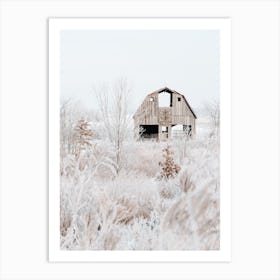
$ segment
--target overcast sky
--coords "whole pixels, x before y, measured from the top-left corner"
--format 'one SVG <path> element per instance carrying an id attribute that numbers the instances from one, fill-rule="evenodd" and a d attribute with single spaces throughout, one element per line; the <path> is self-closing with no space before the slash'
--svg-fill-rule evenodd
<path id="1" fill-rule="evenodd" d="M 96 108 L 96 101 L 92 89 L 93 85 L 101 82 L 112 83 L 120 78 L 127 78 L 131 88 L 131 99 L 130 112 L 133 113 L 141 103 L 147 94 L 166 86 L 185 95 L 190 104 L 194 108 L 198 108 L 205 102 L 219 99 L 219 31 L 208 30 L 194 31 L 196 30 L 148 31 L 95 31 L 80 30 L 76 31 L 61 31 L 61 98 L 70 98 L 80 101 L 89 108 Z"/>

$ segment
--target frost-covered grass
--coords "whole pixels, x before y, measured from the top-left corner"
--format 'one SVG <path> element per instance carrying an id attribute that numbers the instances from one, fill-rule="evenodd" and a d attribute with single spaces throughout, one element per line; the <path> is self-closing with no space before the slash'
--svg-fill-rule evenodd
<path id="1" fill-rule="evenodd" d="M 162 159 L 162 149 L 168 143 L 125 141 L 122 151 L 121 171 L 116 175 L 114 165 L 114 155 L 110 143 L 102 140 L 95 140 L 92 149 L 85 151 L 77 158 L 69 155 L 64 157 L 61 162 L 61 210 L 60 214 L 61 224 L 61 248 L 67 250 L 218 250 L 220 241 L 219 182 L 219 142 L 217 138 L 204 135 L 193 140 L 178 139 L 170 142 L 169 144 L 174 152 L 174 160 L 181 168 L 177 176 L 169 180 L 159 179 L 160 167 L 159 163 Z"/>

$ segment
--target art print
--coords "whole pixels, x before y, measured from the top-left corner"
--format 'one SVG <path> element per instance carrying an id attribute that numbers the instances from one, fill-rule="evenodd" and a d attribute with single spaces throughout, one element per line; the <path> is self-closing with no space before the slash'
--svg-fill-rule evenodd
<path id="1" fill-rule="evenodd" d="M 154 260 L 154 253 L 163 254 L 158 260 L 172 260 L 172 254 L 177 254 L 175 260 L 187 261 L 208 260 L 229 260 L 230 198 L 230 133 L 230 36 L 229 19 L 50 19 L 50 209 L 50 246 L 54 247 L 53 259 L 66 260 L 118 260 L 118 253 L 121 260 Z M 74 257 L 67 254 L 72 252 L 80 254 Z"/>

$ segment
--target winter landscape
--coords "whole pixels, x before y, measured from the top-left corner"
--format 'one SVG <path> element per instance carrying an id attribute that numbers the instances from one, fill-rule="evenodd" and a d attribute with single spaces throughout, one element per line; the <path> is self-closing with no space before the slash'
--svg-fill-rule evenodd
<path id="1" fill-rule="evenodd" d="M 74 31 L 62 33 L 61 62 L 60 129 L 60 249 L 65 250 L 220 250 L 220 138 L 219 127 L 220 119 L 219 96 L 219 34 L 214 32 L 191 31 L 149 32 L 112 32 L 106 33 Z M 156 127 L 158 135 L 154 133 L 154 126 L 150 128 L 143 124 L 148 122 L 138 108 L 147 113 L 146 106 L 158 108 L 158 97 L 166 92 L 171 96 L 170 102 L 155 120 L 160 123 Z M 172 117 L 167 109 L 180 103 L 189 108 L 195 118 L 191 122 L 188 115 L 185 123 L 179 121 L 181 116 L 176 115 L 181 132 L 174 131 L 175 124 L 166 124 Z M 142 43 L 154 39 L 154 44 L 148 46 Z M 174 39 L 180 41 L 172 53 Z M 140 105 L 145 98 L 148 105 Z M 170 90 L 167 85 L 178 92 Z M 166 36 L 171 39 L 166 42 Z"/>
<path id="2" fill-rule="evenodd" d="M 111 90 L 114 98 L 111 104 L 106 103 L 106 92 L 102 92 L 99 112 L 86 111 L 78 105 L 65 100 L 61 107 L 61 198 L 61 230 L 61 249 L 94 250 L 219 250 L 219 109 L 217 103 L 207 104 L 197 121 L 197 132 L 193 139 L 185 135 L 166 141 L 135 139 L 132 117 L 127 112 L 127 91 L 124 86 L 123 91 Z"/>

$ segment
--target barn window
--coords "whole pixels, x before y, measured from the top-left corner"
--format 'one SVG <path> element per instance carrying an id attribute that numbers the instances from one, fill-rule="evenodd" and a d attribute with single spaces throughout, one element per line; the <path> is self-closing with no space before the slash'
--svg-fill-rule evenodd
<path id="1" fill-rule="evenodd" d="M 159 107 L 172 107 L 172 93 L 166 92 L 164 91 L 160 93 L 158 99 L 159 97 Z"/>
<path id="2" fill-rule="evenodd" d="M 154 101 L 154 97 L 150 97 L 149 101 L 150 99 L 150 102 L 152 102 Z"/>
<path id="3" fill-rule="evenodd" d="M 178 102 L 182 101 L 181 100 L 181 97 L 178 97 Z"/>
<path id="4" fill-rule="evenodd" d="M 192 136 L 192 126 L 190 125 L 183 125 L 183 130 L 188 136 Z"/>

